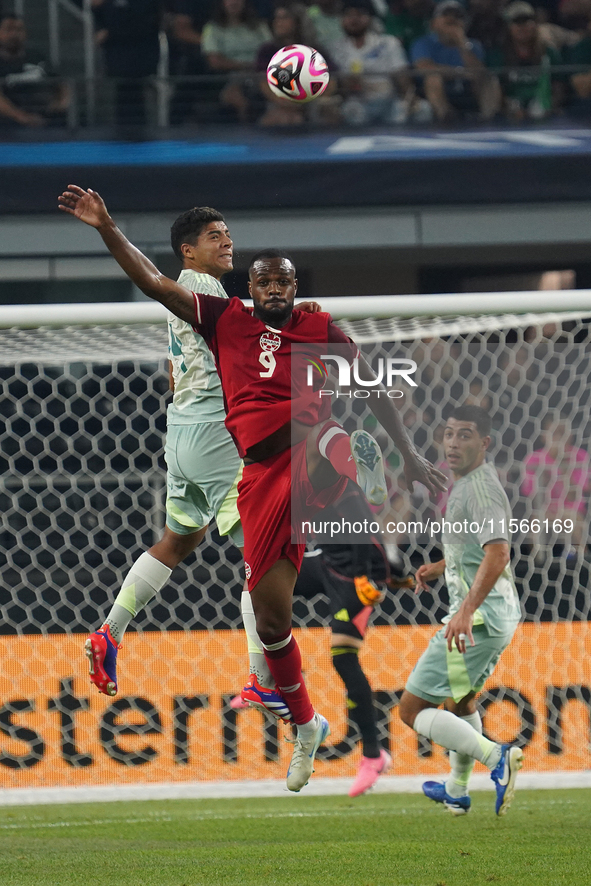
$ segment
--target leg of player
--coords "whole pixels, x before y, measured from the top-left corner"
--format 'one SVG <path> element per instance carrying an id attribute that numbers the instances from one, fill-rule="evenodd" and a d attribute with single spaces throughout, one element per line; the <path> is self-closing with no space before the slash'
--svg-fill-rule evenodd
<path id="1" fill-rule="evenodd" d="M 385 502 L 387 495 L 387 490 L 381 450 L 376 440 L 367 432 L 363 430 L 355 431 L 350 437 L 341 425 L 332 419 L 316 426 L 308 438 L 307 459 L 309 476 L 317 478 L 319 468 L 323 467 L 327 485 L 331 485 L 339 478 L 335 475 L 347 476 L 360 486 L 370 504 L 377 506 Z M 327 471 L 328 463 L 332 466 L 335 472 Z"/>
<path id="2" fill-rule="evenodd" d="M 296 568 L 288 559 L 280 559 L 268 570 L 251 590 L 251 597 L 256 620 L 257 632 L 262 642 L 268 666 L 279 690 L 286 700 L 297 729 L 294 750 L 287 775 L 287 789 L 297 792 L 307 783 L 313 771 L 314 759 L 319 746 L 331 732 L 325 718 L 314 712 L 302 675 L 300 650 L 291 631 L 293 591 L 297 576 Z"/>
<path id="3" fill-rule="evenodd" d="M 161 540 L 138 558 L 126 576 L 121 589 L 102 627 L 90 635 L 85 644 L 85 653 L 89 662 L 90 681 L 104 694 L 114 696 L 117 692 L 117 678 L 116 671 L 117 653 L 129 622 L 142 610 L 167 582 L 174 568 L 193 552 L 205 537 L 207 526 L 186 535 L 176 534 L 167 525 Z"/>
<path id="4" fill-rule="evenodd" d="M 247 639 L 250 671 L 249 680 L 240 693 L 231 700 L 230 705 L 233 709 L 238 710 L 252 706 L 269 713 L 285 721 L 290 721 L 292 716 L 286 701 L 278 690 L 276 684 L 266 659 L 263 644 L 256 630 L 256 622 L 250 593 L 245 588 L 241 596 L 241 609 L 243 624 Z"/>
<path id="5" fill-rule="evenodd" d="M 356 724 L 362 739 L 363 753 L 356 777 L 349 791 L 349 796 L 355 797 L 367 792 L 391 764 L 391 757 L 385 749 L 380 748 L 372 688 L 360 664 L 359 656 L 370 616 L 375 606 L 383 599 L 389 575 L 388 562 L 383 548 L 376 538 L 372 544 L 324 544 L 321 555 L 313 561 L 319 568 L 324 592 L 329 598 L 331 613 L 332 646 L 331 651 L 333 665 L 345 686 L 350 719 Z M 371 521 L 373 516 L 358 485 L 349 482 L 343 495 L 324 512 L 328 520 L 345 519 L 351 522 L 365 519 Z"/>
<path id="6" fill-rule="evenodd" d="M 418 733 L 447 749 L 479 761 L 489 769 L 497 791 L 496 814 L 503 815 L 508 808 L 514 795 L 517 772 L 522 767 L 523 753 L 520 748 L 493 742 L 483 736 L 464 718 L 460 718 L 448 710 L 438 710 L 436 705 L 416 696 L 405 690 L 400 702 L 399 710 L 402 721 Z M 446 793 L 441 798 L 430 796 L 443 804 L 456 814 L 462 814 L 458 810 L 468 811 L 470 807 L 470 798 L 466 795 L 462 798 L 454 798 Z"/>
<path id="7" fill-rule="evenodd" d="M 372 689 L 359 661 L 359 652 L 363 641 L 333 631 L 331 651 L 333 664 L 347 691 L 347 703 L 350 717 L 355 723 L 361 735 L 363 748 L 363 754 L 356 777 L 349 791 L 349 796 L 354 797 L 362 795 L 375 785 L 380 775 L 385 774 L 391 763 L 390 754 L 379 745 Z"/>
<path id="8" fill-rule="evenodd" d="M 451 773 L 444 786 L 447 794 L 455 799 L 469 795 L 468 784 L 475 763 L 474 757 L 451 750 L 449 754 Z M 482 735 L 482 721 L 475 702 L 475 693 L 471 693 L 458 703 L 448 699 L 444 707 L 453 714 L 468 723 L 478 734 Z"/>

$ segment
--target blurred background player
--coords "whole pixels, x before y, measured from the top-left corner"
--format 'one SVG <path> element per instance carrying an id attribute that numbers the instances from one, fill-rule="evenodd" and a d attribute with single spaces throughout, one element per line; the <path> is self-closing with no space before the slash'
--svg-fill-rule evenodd
<path id="1" fill-rule="evenodd" d="M 164 276 L 117 228 L 98 193 L 71 185 L 59 198 L 60 208 L 97 229 L 108 249 L 130 278 L 146 295 L 159 301 L 201 333 L 214 353 L 227 407 L 226 426 L 231 433 L 244 460 L 244 474 L 239 486 L 239 509 L 244 533 L 245 567 L 259 635 L 270 670 L 289 707 L 298 732 L 287 776 L 287 789 L 298 792 L 309 781 L 317 749 L 331 731 L 326 720 L 314 711 L 304 682 L 300 652 L 291 630 L 293 591 L 305 544 L 292 541 L 292 530 L 306 514 L 332 503 L 343 493 L 347 478 L 356 479 L 358 466 L 354 447 L 345 432 L 335 421 L 320 420 L 324 405 L 302 381 L 301 397 L 292 399 L 292 343 L 332 343 L 346 347 L 369 379 L 376 379 L 350 339 L 333 324 L 328 314 L 293 313 L 297 282 L 292 261 L 273 251 L 260 253 L 251 261 L 249 290 L 255 304 L 252 312 L 238 299 L 224 300 L 192 292 Z M 374 397 L 370 407 L 404 457 L 406 478 L 411 488 L 416 479 L 433 491 L 445 486 L 445 477 L 417 453 L 404 428 L 396 408 L 388 398 Z M 292 515 L 292 491 L 298 512 Z M 366 434 L 366 445 L 378 445 Z"/>
<path id="2" fill-rule="evenodd" d="M 331 543 L 310 545 L 304 557 L 293 595 L 311 600 L 321 594 L 328 598 L 331 617 L 331 660 L 347 691 L 347 704 L 349 715 L 361 736 L 363 753 L 355 780 L 348 793 L 352 798 L 369 790 L 387 770 L 391 762 L 390 753 L 380 748 L 372 690 L 359 658 L 370 616 L 376 605 L 383 600 L 388 587 L 392 590 L 414 587 L 414 580 L 406 574 L 399 554 L 393 563 L 389 562 L 385 549 L 376 536 L 369 544 Z M 339 501 L 323 510 L 323 521 L 376 521 L 356 483 L 349 482 Z M 262 644 L 251 628 L 246 630 L 252 669 L 258 670 L 260 659 L 264 660 Z M 249 686 L 230 702 L 233 709 L 247 708 L 249 704 Z"/>
<path id="3" fill-rule="evenodd" d="M 525 473 L 521 487 L 521 495 L 530 502 L 533 514 L 540 522 L 542 532 L 530 540 L 536 547 L 541 543 L 553 543 L 556 539 L 556 533 L 543 531 L 545 525 L 552 526 L 556 520 L 568 519 L 572 520 L 572 532 L 562 538 L 565 556 L 570 559 L 576 558 L 579 546 L 584 554 L 589 535 L 588 503 L 591 486 L 591 464 L 588 453 L 579 446 L 574 445 L 573 432 L 570 419 L 549 413 L 542 422 L 541 445 L 528 455 L 524 460 Z"/>
<path id="4" fill-rule="evenodd" d="M 516 775 L 522 765 L 523 753 L 519 747 L 494 743 L 483 736 L 481 719 L 474 702 L 513 636 L 521 615 L 518 597 L 510 566 L 510 505 L 493 464 L 484 460 L 490 441 L 491 419 L 482 407 L 465 405 L 454 409 L 446 423 L 443 442 L 445 457 L 453 475 L 454 484 L 448 499 L 442 536 L 444 560 L 421 566 L 417 572 L 417 590 L 427 590 L 426 583 L 445 574 L 450 600 L 450 609 L 446 625 L 435 634 L 411 674 L 400 702 L 400 717 L 406 725 L 450 751 L 451 774 L 445 783 L 426 781 L 422 788 L 427 797 L 442 804 L 455 815 L 468 813 L 471 805 L 467 784 L 476 759 L 490 770 L 497 794 L 496 813 L 501 816 L 508 808 L 514 795 Z M 444 702 L 447 710 L 436 710 Z"/>

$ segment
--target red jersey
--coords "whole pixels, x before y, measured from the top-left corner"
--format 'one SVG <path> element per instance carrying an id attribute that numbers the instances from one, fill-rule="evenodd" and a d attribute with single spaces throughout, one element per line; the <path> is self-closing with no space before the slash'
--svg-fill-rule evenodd
<path id="1" fill-rule="evenodd" d="M 307 386 L 304 371 L 295 388 L 292 373 L 292 345 L 331 343 L 351 345 L 351 339 L 334 325 L 329 314 L 321 312 L 313 314 L 294 310 L 289 323 L 281 329 L 268 326 L 237 298 L 226 300 L 213 296 L 194 293 L 195 307 L 195 329 L 204 339 L 214 355 L 223 391 L 227 415 L 226 426 L 234 439 L 241 457 L 253 446 L 265 439 L 295 418 L 311 427 L 324 418 L 329 404 L 328 398 L 320 398 L 317 392 Z"/>

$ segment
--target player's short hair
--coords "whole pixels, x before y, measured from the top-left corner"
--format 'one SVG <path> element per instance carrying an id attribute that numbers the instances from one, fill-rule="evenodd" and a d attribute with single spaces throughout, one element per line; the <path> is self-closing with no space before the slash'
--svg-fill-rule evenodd
<path id="1" fill-rule="evenodd" d="M 460 421 L 471 422 L 475 424 L 479 435 L 483 437 L 491 436 L 492 424 L 489 414 L 481 407 L 474 405 L 464 405 L 455 408 L 448 417 Z"/>
<path id="2" fill-rule="evenodd" d="M 288 260 L 295 268 L 295 263 L 289 254 L 284 251 L 275 249 L 265 249 L 256 253 L 252 258 L 249 265 L 249 273 L 256 262 L 276 258 Z"/>
<path id="3" fill-rule="evenodd" d="M 185 243 L 194 246 L 199 236 L 205 227 L 212 222 L 220 221 L 224 222 L 225 220 L 222 214 L 218 211 L 210 207 L 194 207 L 180 215 L 174 222 L 171 228 L 171 246 L 176 256 L 182 261 L 183 257 L 181 250 L 181 246 Z"/>

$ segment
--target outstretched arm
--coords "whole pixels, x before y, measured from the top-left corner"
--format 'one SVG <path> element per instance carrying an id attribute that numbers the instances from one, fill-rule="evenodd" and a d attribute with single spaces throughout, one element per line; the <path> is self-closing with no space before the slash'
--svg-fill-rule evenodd
<path id="1" fill-rule="evenodd" d="M 436 580 L 442 576 L 445 570 L 445 558 L 439 561 L 423 564 L 419 568 L 416 573 L 416 579 L 415 594 L 418 594 L 422 591 L 430 591 L 427 582 Z"/>
<path id="2" fill-rule="evenodd" d="M 189 290 L 163 275 L 145 255 L 129 242 L 110 216 L 104 202 L 98 193 L 90 189 L 85 190 L 75 185 L 69 185 L 67 190 L 58 198 L 59 209 L 72 215 L 84 223 L 97 229 L 107 247 L 117 262 L 131 280 L 149 297 L 160 302 L 180 319 L 195 324 L 195 307 L 193 294 Z"/>

